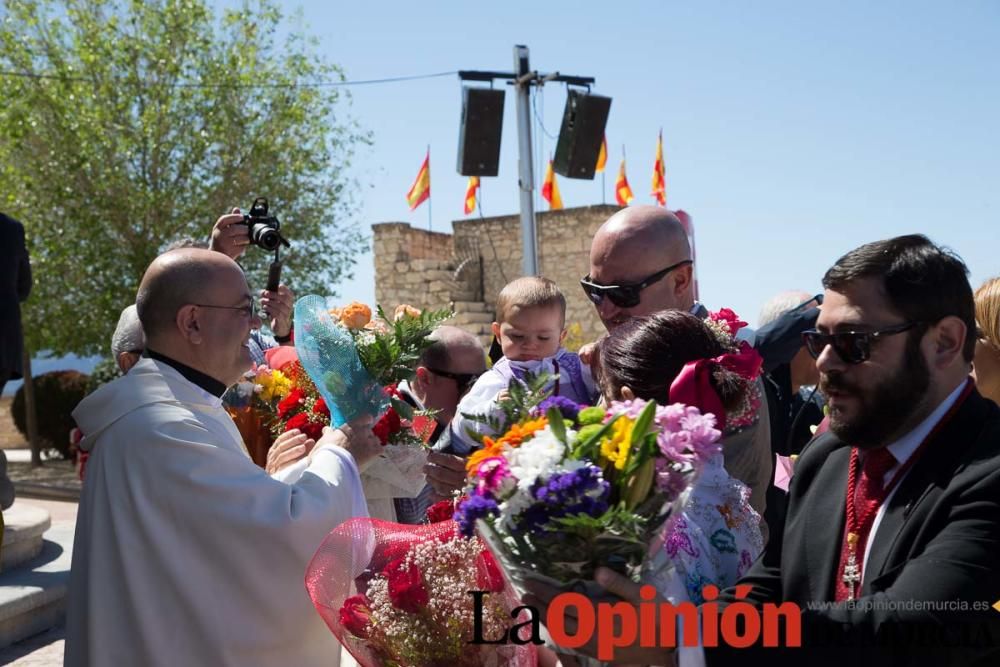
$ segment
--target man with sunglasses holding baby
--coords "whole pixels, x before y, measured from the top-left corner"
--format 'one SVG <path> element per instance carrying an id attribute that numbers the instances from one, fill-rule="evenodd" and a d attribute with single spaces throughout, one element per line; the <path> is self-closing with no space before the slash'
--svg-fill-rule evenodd
<path id="1" fill-rule="evenodd" d="M 706 307 L 695 300 L 693 263 L 686 231 L 677 216 L 664 208 L 652 206 L 631 206 L 618 211 L 600 227 L 593 238 L 590 255 L 590 271 L 581 281 L 581 285 L 609 332 L 630 318 L 670 309 L 683 310 L 704 318 L 708 313 Z M 762 400 L 754 423 L 738 432 L 727 433 L 723 440 L 725 468 L 732 476 L 746 484 L 751 490 L 750 503 L 760 515 L 764 516 L 766 492 L 773 470 L 770 440 L 770 430 L 766 401 Z M 762 520 L 761 528 L 766 540 L 767 528 Z M 581 350 L 581 357 L 587 359 L 589 350 Z"/>

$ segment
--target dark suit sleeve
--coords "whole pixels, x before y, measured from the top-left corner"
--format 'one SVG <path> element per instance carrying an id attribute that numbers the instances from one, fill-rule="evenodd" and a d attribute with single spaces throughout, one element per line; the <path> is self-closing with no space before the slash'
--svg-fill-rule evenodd
<path id="1" fill-rule="evenodd" d="M 756 659 L 773 665 L 807 664 L 811 667 L 886 665 L 979 665 L 1000 664 L 1000 615 L 990 607 L 1000 596 L 1000 474 L 992 457 L 979 462 L 977 471 L 965 469 L 969 482 L 955 488 L 939 515 L 939 524 L 925 527 L 932 536 L 921 552 L 871 582 L 872 592 L 850 608 L 845 603 L 803 604 L 800 615 L 802 648 L 796 649 L 766 649 L 757 647 L 741 650 L 724 648 L 706 651 L 709 666 L 757 664 Z M 758 606 L 783 599 L 775 548 L 780 556 L 780 546 L 773 538 L 763 556 L 739 583 L 754 585 L 754 592 L 746 600 Z M 736 600 L 731 589 L 719 597 L 723 606 Z"/>
<path id="2" fill-rule="evenodd" d="M 28 299 L 32 285 L 32 276 L 29 256 L 25 245 L 23 228 L 19 227 L 18 232 L 19 238 L 16 243 L 15 247 L 19 249 L 20 255 L 18 270 L 17 287 L 18 300 L 22 302 Z"/>

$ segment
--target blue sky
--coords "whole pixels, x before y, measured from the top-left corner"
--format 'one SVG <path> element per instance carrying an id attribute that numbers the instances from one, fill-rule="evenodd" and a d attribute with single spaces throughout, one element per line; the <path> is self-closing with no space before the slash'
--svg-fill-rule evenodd
<path id="1" fill-rule="evenodd" d="M 314 0 L 284 4 L 291 24 L 319 38 L 322 55 L 343 67 L 349 80 L 361 80 L 468 69 L 511 70 L 513 44 L 528 44 L 534 69 L 596 77 L 595 92 L 613 97 L 607 132 L 611 150 L 604 198 L 613 203 L 613 182 L 623 144 L 628 152 L 628 177 L 640 203 L 648 203 L 656 136 L 662 126 L 665 145 L 669 206 L 687 210 L 695 219 L 701 297 L 711 308 L 730 306 L 754 324 L 763 301 L 789 287 L 819 291 L 821 274 L 840 255 L 863 242 L 918 231 L 955 249 L 969 264 L 973 286 L 1000 272 L 997 235 L 1000 203 L 1000 1 L 975 0 L 947 3 L 918 0 L 814 2 L 521 2 L 351 2 Z M 430 143 L 432 152 L 433 229 L 447 232 L 461 216 L 466 180 L 455 171 L 462 84 L 453 77 L 351 88 L 350 113 L 375 140 L 357 155 L 352 172 L 359 186 L 357 225 L 400 220 L 425 228 L 428 223 L 427 204 L 410 213 L 404 197 Z M 517 212 L 516 122 L 512 94 L 507 95 L 499 177 L 483 181 L 483 214 L 502 215 Z M 557 134 L 566 95 L 562 84 L 548 84 L 536 102 L 546 133 Z M 336 287 L 345 298 L 374 301 L 372 256 L 359 256 L 354 279 Z M 601 182 L 559 179 L 566 206 L 601 203 Z M 554 150 L 555 142 L 534 128 L 542 159 Z"/>
<path id="2" fill-rule="evenodd" d="M 838 256 L 861 243 L 902 233 L 922 232 L 955 249 L 969 264 L 974 285 L 1000 272 L 996 229 L 1000 216 L 1000 4 L 987 0 L 952 3 L 908 2 L 620 2 L 616 3 L 524 2 L 350 2 L 287 3 L 289 12 L 300 6 L 303 26 L 322 40 L 322 51 L 354 80 L 468 69 L 511 70 L 513 44 L 528 44 L 534 69 L 596 77 L 594 91 L 613 98 L 607 133 L 611 151 L 605 198 L 613 202 L 613 180 L 623 144 L 628 152 L 628 176 L 639 202 L 652 203 L 649 191 L 656 136 L 662 126 L 665 143 L 669 206 L 687 210 L 694 217 L 702 297 L 711 307 L 731 306 L 753 323 L 764 300 L 788 287 L 818 291 L 821 274 Z M 359 224 L 396 220 L 427 227 L 426 205 L 411 213 L 403 198 L 430 143 L 432 154 L 433 229 L 449 232 L 451 220 L 460 218 L 466 180 L 455 171 L 462 86 L 456 76 L 352 89 L 351 114 L 373 134 L 374 144 L 357 156 L 355 174 L 361 189 Z M 483 209 L 487 216 L 517 212 L 516 123 L 512 94 L 507 94 L 500 175 L 483 182 Z M 537 102 L 546 132 L 557 134 L 565 99 L 563 84 L 548 84 Z M 338 287 L 344 296 L 371 301 L 374 295 L 371 255 L 359 257 L 355 279 Z M 601 203 L 601 182 L 559 180 L 566 206 Z M 554 151 L 555 141 L 541 134 L 543 157 Z"/>

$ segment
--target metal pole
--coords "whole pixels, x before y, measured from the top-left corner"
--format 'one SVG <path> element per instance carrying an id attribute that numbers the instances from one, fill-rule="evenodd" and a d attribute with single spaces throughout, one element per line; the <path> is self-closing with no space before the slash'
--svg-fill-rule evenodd
<path id="1" fill-rule="evenodd" d="M 518 45 L 514 47 L 514 72 L 516 76 L 515 82 L 519 148 L 519 178 L 523 257 L 523 275 L 538 275 L 535 218 L 533 196 L 534 182 L 532 160 L 530 98 L 530 87 L 533 76 L 529 68 L 529 51 L 526 46 Z"/>
<path id="2" fill-rule="evenodd" d="M 26 416 L 26 423 L 28 434 L 28 439 L 31 452 L 31 466 L 36 467 L 42 465 L 41 454 L 41 445 L 38 434 L 36 404 L 31 363 L 31 355 L 27 340 L 25 340 L 22 333 L 23 344 L 22 349 L 22 359 Z M 22 321 L 22 332 L 23 330 L 23 319 Z"/>
<path id="3" fill-rule="evenodd" d="M 428 206 L 428 231 L 432 231 L 432 195 L 429 195 L 427 200 Z M 427 148 L 428 168 L 428 187 L 430 187 L 430 165 L 429 160 L 430 144 Z"/>

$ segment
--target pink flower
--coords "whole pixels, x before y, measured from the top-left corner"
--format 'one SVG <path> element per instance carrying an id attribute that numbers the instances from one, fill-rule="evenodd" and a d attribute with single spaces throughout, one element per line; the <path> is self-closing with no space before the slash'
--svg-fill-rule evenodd
<path id="1" fill-rule="evenodd" d="M 506 481 L 512 478 L 507 460 L 500 456 L 494 456 L 482 460 L 479 464 L 476 471 L 476 476 L 478 480 L 477 490 L 479 494 L 494 494 L 499 491 Z"/>
<path id="2" fill-rule="evenodd" d="M 623 414 L 630 419 L 634 420 L 638 418 L 648 402 L 642 399 L 633 399 L 635 400 L 616 401 L 612 401 L 604 422 L 610 421 L 615 416 L 619 414 Z"/>

